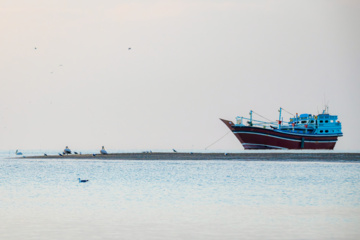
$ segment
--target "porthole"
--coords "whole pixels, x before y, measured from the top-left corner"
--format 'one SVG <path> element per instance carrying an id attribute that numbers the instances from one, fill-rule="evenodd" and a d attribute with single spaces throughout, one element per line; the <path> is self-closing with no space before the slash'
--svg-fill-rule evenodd
<path id="1" fill-rule="evenodd" d="M 325 123 L 328 123 L 330 121 L 326 120 L 325 119 Z"/>
<path id="2" fill-rule="evenodd" d="M 330 131 L 326 130 L 325 129 L 325 133 L 328 133 Z"/>
<path id="3" fill-rule="evenodd" d="M 314 123 L 314 120 L 311 120 L 311 123 Z"/>
<path id="4" fill-rule="evenodd" d="M 320 120 L 320 123 L 323 123 L 323 120 Z"/>
<path id="5" fill-rule="evenodd" d="M 301 123 L 307 123 L 307 121 L 301 121 Z"/>
<path id="6" fill-rule="evenodd" d="M 323 133 L 323 130 L 320 130 L 320 133 Z"/>

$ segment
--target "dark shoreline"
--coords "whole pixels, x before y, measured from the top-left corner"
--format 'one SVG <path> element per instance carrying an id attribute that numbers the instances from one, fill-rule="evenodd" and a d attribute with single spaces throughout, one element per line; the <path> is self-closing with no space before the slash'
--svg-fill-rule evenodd
<path id="1" fill-rule="evenodd" d="M 97 154 L 94 156 L 91 154 L 73 154 L 61 156 L 57 155 L 41 156 L 27 156 L 24 158 L 33 159 L 83 159 L 92 160 L 90 159 L 99 160 L 255 160 L 264 161 L 264 160 L 279 161 L 339 161 L 360 162 L 360 153 L 292 153 L 273 153 L 275 152 L 267 153 L 246 152 L 244 153 L 182 153 L 174 153 L 155 152 L 151 153 L 113 153 L 105 155 Z M 19 159 L 25 157 L 16 157 Z"/>

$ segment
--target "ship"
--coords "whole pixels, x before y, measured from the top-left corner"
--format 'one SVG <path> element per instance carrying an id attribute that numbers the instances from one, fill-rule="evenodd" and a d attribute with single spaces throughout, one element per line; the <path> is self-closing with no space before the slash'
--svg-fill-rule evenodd
<path id="1" fill-rule="evenodd" d="M 339 137 L 343 136 L 341 125 L 337 115 L 330 115 L 328 112 L 328 107 L 326 107 L 321 114 L 314 115 L 305 113 L 301 114 L 292 114 L 288 122 L 283 121 L 282 112 L 285 111 L 290 113 L 281 107 L 279 111 L 279 120 L 275 121 L 262 121 L 253 119 L 253 114 L 263 117 L 251 110 L 250 113 L 250 118 L 240 117 L 236 117 L 236 123 L 224 119 L 220 119 L 232 132 L 246 150 L 283 149 L 321 149 L 330 150 L 334 149 L 336 143 Z"/>

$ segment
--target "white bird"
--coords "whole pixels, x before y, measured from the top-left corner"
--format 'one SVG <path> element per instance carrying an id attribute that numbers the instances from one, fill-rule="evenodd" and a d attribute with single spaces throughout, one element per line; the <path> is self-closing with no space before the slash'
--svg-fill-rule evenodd
<path id="1" fill-rule="evenodd" d="M 107 155 L 107 152 L 104 148 L 104 146 L 102 146 L 102 150 L 101 148 L 100 153 L 105 155 L 106 153 Z"/>
<path id="2" fill-rule="evenodd" d="M 68 147 L 67 145 L 66 148 L 64 150 L 64 154 L 71 154 L 71 151 Z"/>
<path id="3" fill-rule="evenodd" d="M 22 153 L 17 150 L 16 151 L 16 155 L 22 155 Z"/>

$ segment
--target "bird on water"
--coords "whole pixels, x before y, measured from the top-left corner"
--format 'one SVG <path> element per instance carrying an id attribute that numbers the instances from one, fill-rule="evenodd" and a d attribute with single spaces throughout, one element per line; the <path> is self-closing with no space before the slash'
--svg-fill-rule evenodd
<path id="1" fill-rule="evenodd" d="M 78 177 L 79 183 L 86 182 L 90 181 L 88 180 L 82 180 L 79 178 Z"/>
<path id="2" fill-rule="evenodd" d="M 22 153 L 17 150 L 16 151 L 16 155 L 22 155 Z"/>

